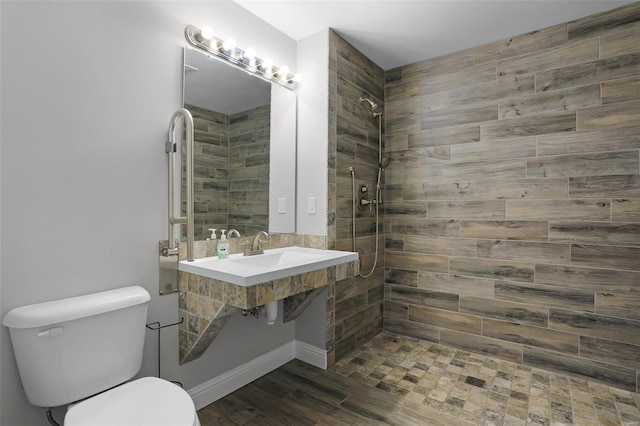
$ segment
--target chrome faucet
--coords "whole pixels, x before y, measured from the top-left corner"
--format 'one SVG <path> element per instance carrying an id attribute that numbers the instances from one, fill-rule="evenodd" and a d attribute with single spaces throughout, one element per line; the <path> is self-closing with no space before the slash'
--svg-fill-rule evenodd
<path id="1" fill-rule="evenodd" d="M 268 242 L 270 239 L 268 233 L 265 231 L 261 231 L 256 234 L 256 235 L 253 241 L 252 246 L 252 250 L 254 251 L 258 250 L 262 250 L 262 241 Z M 262 236 L 266 237 L 263 241 L 260 237 Z"/>
<path id="2" fill-rule="evenodd" d="M 244 256 L 250 256 L 254 255 L 263 254 L 264 250 L 261 243 L 270 241 L 268 233 L 264 231 L 259 231 L 253 239 L 253 240 L 249 245 L 248 241 L 245 245 Z"/>
<path id="3" fill-rule="evenodd" d="M 234 228 L 231 228 L 227 233 L 227 237 L 233 237 L 234 235 L 239 238 L 241 237 L 239 231 Z"/>

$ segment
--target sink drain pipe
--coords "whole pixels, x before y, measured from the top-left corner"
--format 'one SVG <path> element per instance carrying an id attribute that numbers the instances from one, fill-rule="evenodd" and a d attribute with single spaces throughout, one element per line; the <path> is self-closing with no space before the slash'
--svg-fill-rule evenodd
<path id="1" fill-rule="evenodd" d="M 265 305 L 266 316 L 267 324 L 270 325 L 276 324 L 275 323 L 278 311 L 278 303 L 277 301 L 273 301 L 266 304 Z"/>
<path id="2" fill-rule="evenodd" d="M 262 306 L 249 309 L 242 309 L 241 312 L 242 316 L 246 316 L 251 315 L 258 319 L 262 310 L 266 315 L 267 325 L 274 325 L 277 317 L 278 309 L 278 302 L 276 301 L 266 303 L 266 304 Z"/>

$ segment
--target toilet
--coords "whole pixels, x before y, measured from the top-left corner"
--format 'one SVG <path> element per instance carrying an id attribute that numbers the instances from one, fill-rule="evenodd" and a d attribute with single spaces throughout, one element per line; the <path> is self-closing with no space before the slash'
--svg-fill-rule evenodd
<path id="1" fill-rule="evenodd" d="M 161 378 L 145 377 L 130 381 L 141 368 L 147 312 L 150 294 L 138 285 L 108 291 L 15 308 L 4 316 L 3 325 L 9 329 L 22 383 L 29 402 L 36 406 L 48 408 L 67 405 L 64 426 L 200 426 L 194 404 L 188 393 L 178 386 Z"/>

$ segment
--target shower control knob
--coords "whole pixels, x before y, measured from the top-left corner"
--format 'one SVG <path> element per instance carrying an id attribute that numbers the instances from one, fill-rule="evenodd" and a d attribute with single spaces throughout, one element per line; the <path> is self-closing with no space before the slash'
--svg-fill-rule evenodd
<path id="1" fill-rule="evenodd" d="M 368 192 L 368 187 L 366 185 L 362 185 L 360 189 L 361 192 L 364 193 Z"/>

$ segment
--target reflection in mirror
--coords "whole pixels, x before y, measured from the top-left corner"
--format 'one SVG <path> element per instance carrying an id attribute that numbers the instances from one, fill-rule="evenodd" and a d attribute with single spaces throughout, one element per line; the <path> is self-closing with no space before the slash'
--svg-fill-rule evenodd
<path id="1" fill-rule="evenodd" d="M 194 199 L 195 239 L 210 238 L 209 228 L 222 229 L 236 229 L 244 236 L 267 230 L 271 232 L 294 232 L 295 156 L 295 93 L 265 81 L 192 49 L 185 49 L 184 105 L 193 115 L 195 128 L 194 137 Z M 284 214 L 278 207 L 284 204 Z"/>

